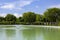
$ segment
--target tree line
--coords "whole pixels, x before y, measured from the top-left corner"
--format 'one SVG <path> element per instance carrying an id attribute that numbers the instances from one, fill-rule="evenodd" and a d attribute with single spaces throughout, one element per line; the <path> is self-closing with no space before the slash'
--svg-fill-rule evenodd
<path id="1" fill-rule="evenodd" d="M 17 17 L 11 14 L 7 14 L 5 17 L 1 17 L 0 15 L 0 24 L 31 24 L 40 25 L 44 25 L 44 23 L 52 23 L 52 24 L 56 23 L 60 25 L 59 21 L 60 23 L 60 8 L 50 8 L 46 10 L 43 14 L 43 15 L 32 12 L 27 12 L 23 13 L 22 17 L 17 18 Z"/>

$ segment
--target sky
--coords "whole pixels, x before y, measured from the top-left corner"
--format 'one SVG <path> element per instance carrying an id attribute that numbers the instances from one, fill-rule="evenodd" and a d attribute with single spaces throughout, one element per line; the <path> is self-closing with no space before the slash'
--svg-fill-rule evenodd
<path id="1" fill-rule="evenodd" d="M 25 12 L 35 12 L 37 14 L 43 14 L 45 10 L 46 11 L 48 8 L 52 8 L 55 7 L 60 8 L 60 0 L 0 0 L 0 16 L 3 16 L 4 17 L 8 14 L 12 14 L 16 16 L 16 17 L 23 16 L 21 15 Z"/>

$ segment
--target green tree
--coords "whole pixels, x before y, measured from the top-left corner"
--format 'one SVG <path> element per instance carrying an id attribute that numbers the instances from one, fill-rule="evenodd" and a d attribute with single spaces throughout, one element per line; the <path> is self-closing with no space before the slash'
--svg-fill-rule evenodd
<path id="1" fill-rule="evenodd" d="M 48 10 L 44 12 L 44 16 L 51 22 L 58 22 L 56 21 L 60 20 L 60 9 L 58 8 L 48 8 L 50 9 L 46 9 Z"/>
<path id="2" fill-rule="evenodd" d="M 36 22 L 41 22 L 42 20 L 42 15 L 38 14 L 36 14 Z"/>
<path id="3" fill-rule="evenodd" d="M 25 22 L 30 22 L 28 23 L 35 22 L 36 18 L 36 14 L 33 12 L 27 12 L 23 14 L 24 23 Z"/>
<path id="4" fill-rule="evenodd" d="M 43 15 L 42 14 L 42 18 L 41 22 L 49 22 L 48 18 Z"/>
<path id="5" fill-rule="evenodd" d="M 4 21 L 4 17 L 0 17 L 0 22 Z"/>
<path id="6" fill-rule="evenodd" d="M 19 17 L 19 21 L 21 22 L 25 22 L 24 21 L 23 17 Z"/>
<path id="7" fill-rule="evenodd" d="M 15 16 L 11 14 L 7 14 L 5 18 L 7 22 L 8 21 L 16 21 L 16 17 Z"/>

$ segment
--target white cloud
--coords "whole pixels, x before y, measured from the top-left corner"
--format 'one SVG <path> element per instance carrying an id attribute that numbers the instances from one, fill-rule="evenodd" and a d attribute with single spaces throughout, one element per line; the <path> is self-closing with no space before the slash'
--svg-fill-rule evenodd
<path id="1" fill-rule="evenodd" d="M 17 13 L 13 13 L 13 15 L 17 17 L 18 19 L 18 17 L 22 17 L 22 14 Z M 4 17 L 8 14 L 6 13 L 0 13 L 1 18 L 2 17 Z"/>
<path id="2" fill-rule="evenodd" d="M 20 10 L 25 10 L 24 7 L 31 4 L 36 1 L 39 1 L 37 0 L 18 0 L 20 1 L 16 1 L 7 3 L 3 3 L 0 7 L 0 8 L 5 9 L 17 11 Z M 38 8 L 38 7 L 37 6 L 37 8 Z"/>
<path id="3" fill-rule="evenodd" d="M 22 8 L 20 7 L 16 7 L 16 4 L 12 4 L 8 3 L 9 4 L 2 5 L 0 8 L 5 9 L 6 9 L 13 10 L 11 9 L 18 10 L 22 10 Z"/>
<path id="4" fill-rule="evenodd" d="M 32 3 L 34 1 L 30 0 L 26 1 L 22 0 L 24 1 L 19 1 L 11 3 L 5 3 L 5 4 L 0 6 L 0 8 L 7 9 L 11 9 L 9 10 L 13 9 L 16 9 L 21 10 L 22 8 L 23 7 Z"/>
<path id="5" fill-rule="evenodd" d="M 19 5 L 21 7 L 23 7 L 32 3 L 34 1 L 21 1 Z"/>
<path id="6" fill-rule="evenodd" d="M 4 17 L 8 14 L 4 13 L 0 13 L 1 18 L 2 17 Z"/>
<path id="7" fill-rule="evenodd" d="M 15 5 L 14 4 L 6 4 L 0 7 L 1 8 L 7 9 L 11 9 L 15 8 Z"/>
<path id="8" fill-rule="evenodd" d="M 55 7 L 56 8 L 60 8 L 60 4 L 56 5 L 53 5 L 47 8 L 54 8 Z"/>
<path id="9" fill-rule="evenodd" d="M 13 16 L 14 14 L 17 18 L 21 16 L 22 18 L 22 14 L 14 13 Z"/>

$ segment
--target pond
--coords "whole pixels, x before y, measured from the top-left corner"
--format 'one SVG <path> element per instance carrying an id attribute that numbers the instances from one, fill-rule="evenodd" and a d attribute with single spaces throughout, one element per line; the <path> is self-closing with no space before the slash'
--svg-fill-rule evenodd
<path id="1" fill-rule="evenodd" d="M 0 40 L 60 40 L 60 28 L 55 28 L 43 27 L 35 25 L 7 25 L 9 26 L 6 25 L 2 26 L 4 25 L 0 26 Z"/>

